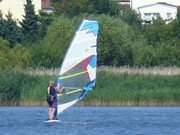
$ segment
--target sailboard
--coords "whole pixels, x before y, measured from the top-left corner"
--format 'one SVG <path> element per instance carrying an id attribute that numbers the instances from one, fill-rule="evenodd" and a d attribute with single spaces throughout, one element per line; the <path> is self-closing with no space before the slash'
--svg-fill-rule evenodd
<path id="1" fill-rule="evenodd" d="M 45 121 L 45 123 L 59 123 L 61 121 L 59 120 L 49 120 Z"/>
<path id="2" fill-rule="evenodd" d="M 99 27 L 98 21 L 94 20 L 83 20 L 80 25 L 76 32 L 74 37 L 67 51 L 64 59 L 57 79 L 64 88 L 63 92 L 58 96 L 58 102 L 57 113 L 58 115 L 62 113 L 62 112 L 75 104 L 86 96 L 88 92 L 92 90 L 95 85 L 96 81 L 96 74 L 97 52 L 97 38 Z"/>

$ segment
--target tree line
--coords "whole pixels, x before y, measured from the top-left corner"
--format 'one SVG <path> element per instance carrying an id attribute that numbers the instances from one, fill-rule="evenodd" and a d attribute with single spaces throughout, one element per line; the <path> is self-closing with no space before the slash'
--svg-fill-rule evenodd
<path id="1" fill-rule="evenodd" d="M 117 66 L 144 66 L 148 67 L 155 66 L 180 66 L 180 22 L 180 11 L 178 8 L 177 18 L 168 24 L 160 18 L 154 19 L 152 24 L 142 25 L 140 17 L 132 9 L 118 5 L 115 1 L 107 0 L 76 0 L 78 1 L 70 0 L 67 1 L 63 0 L 53 0 L 54 14 L 49 14 L 41 12 L 37 16 L 34 11 L 34 7 L 31 0 L 27 0 L 25 7 L 25 12 L 24 19 L 19 23 L 12 19 L 12 13 L 7 14 L 5 20 L 0 13 L 0 67 L 2 69 L 12 68 L 19 69 L 30 67 L 36 68 L 39 67 L 54 68 L 59 66 L 78 26 L 83 18 L 99 20 L 100 28 L 98 39 L 98 65 Z"/>

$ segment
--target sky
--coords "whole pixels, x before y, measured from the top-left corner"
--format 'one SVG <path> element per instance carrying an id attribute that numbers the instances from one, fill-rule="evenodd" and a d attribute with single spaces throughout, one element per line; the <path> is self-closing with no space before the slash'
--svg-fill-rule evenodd
<path id="1" fill-rule="evenodd" d="M 155 3 L 160 2 L 165 2 L 169 4 L 176 5 L 180 6 L 180 0 L 132 0 L 132 8 L 135 9 L 141 6 Z"/>

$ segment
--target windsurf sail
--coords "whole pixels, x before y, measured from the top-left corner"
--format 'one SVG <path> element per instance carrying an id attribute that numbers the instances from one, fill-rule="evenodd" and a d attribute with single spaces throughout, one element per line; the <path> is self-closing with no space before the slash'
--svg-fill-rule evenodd
<path id="1" fill-rule="evenodd" d="M 57 112 L 59 114 L 76 103 L 81 100 L 86 96 L 88 92 L 92 90 L 95 85 L 96 79 L 96 71 L 97 51 L 96 52 L 97 44 L 97 38 L 99 26 L 97 21 L 93 20 L 83 20 L 78 29 L 69 47 L 62 64 L 61 69 L 58 76 L 58 81 L 60 81 L 62 86 L 65 88 L 59 97 L 58 102 Z"/>

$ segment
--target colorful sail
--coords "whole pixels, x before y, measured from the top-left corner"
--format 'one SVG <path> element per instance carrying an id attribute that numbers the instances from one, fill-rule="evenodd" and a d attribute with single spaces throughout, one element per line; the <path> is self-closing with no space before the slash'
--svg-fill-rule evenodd
<path id="1" fill-rule="evenodd" d="M 97 21 L 91 20 L 83 20 L 72 41 L 64 59 L 61 68 L 58 79 L 61 83 L 61 84 L 65 89 L 59 98 L 58 105 L 58 114 L 59 114 L 68 108 L 84 98 L 88 92 L 89 91 L 95 86 L 96 78 L 96 70 L 97 50 L 96 52 L 97 44 L 97 38 L 99 26 Z"/>

